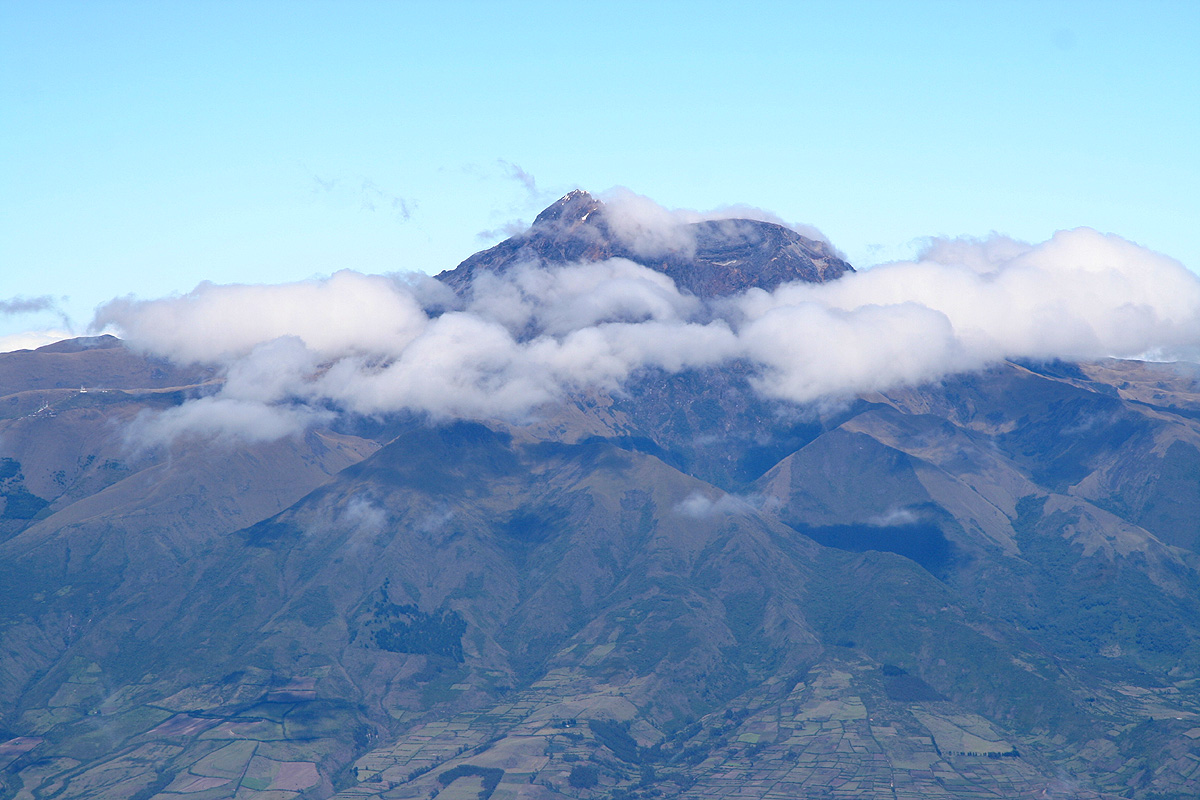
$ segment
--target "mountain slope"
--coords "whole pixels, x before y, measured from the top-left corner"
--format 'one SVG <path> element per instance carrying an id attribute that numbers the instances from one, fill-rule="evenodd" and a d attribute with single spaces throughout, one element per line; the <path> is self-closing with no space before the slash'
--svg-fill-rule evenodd
<path id="1" fill-rule="evenodd" d="M 801 406 L 762 399 L 748 367 L 636 374 L 619 394 L 583 391 L 519 421 L 353 420 L 270 443 L 178 441 L 165 450 L 137 450 L 125 434 L 134 420 L 219 387 L 221 375 L 152 361 L 103 336 L 0 357 L 0 721 L 1 797 L 39 798 L 440 798 L 863 797 L 1191 798 L 1200 794 L 1200 468 L 1200 392 L 1194 367 L 1126 362 L 1013 364 L 830 404 Z M 825 246 L 765 222 L 706 222 L 672 229 L 672 246 L 647 256 L 648 241 L 588 195 L 574 192 L 545 211 L 529 231 L 471 258 L 441 279 L 466 295 L 472 276 L 532 261 L 546 267 L 616 257 L 637 259 L 704 299 L 792 280 L 829 281 L 850 269 Z"/>

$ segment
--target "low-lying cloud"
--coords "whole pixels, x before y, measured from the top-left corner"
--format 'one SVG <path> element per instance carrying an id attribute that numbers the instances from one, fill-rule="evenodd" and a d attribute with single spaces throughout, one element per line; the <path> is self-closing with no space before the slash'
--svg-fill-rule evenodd
<path id="1" fill-rule="evenodd" d="M 823 233 L 811 225 L 786 222 L 771 212 L 747 205 L 731 205 L 708 211 L 665 208 L 649 198 L 623 188 L 617 188 L 603 195 L 605 220 L 611 232 L 627 246 L 635 255 L 646 258 L 654 258 L 669 254 L 693 255 L 697 247 L 695 222 L 721 222 L 724 235 L 735 240 L 744 233 L 739 222 L 746 220 L 767 222 L 787 227 L 810 239 L 831 244 Z"/>
<path id="2" fill-rule="evenodd" d="M 870 517 L 866 522 L 870 525 L 881 527 L 895 527 L 911 525 L 920 521 L 920 515 L 910 508 L 896 507 L 890 509 L 884 513 Z"/>
<path id="3" fill-rule="evenodd" d="M 932 380 L 952 372 L 972 370 L 1009 358 L 1085 360 L 1102 357 L 1141 357 L 1193 360 L 1200 356 L 1200 280 L 1178 262 L 1116 236 L 1085 229 L 1058 232 L 1048 241 L 1034 246 L 996 236 L 984 241 L 956 240 L 933 241 L 917 261 L 888 264 L 825 284 L 788 284 L 770 293 L 752 289 L 738 303 L 743 319 L 737 328 L 750 358 L 765 367 L 757 385 L 764 393 L 783 399 L 810 400 L 823 395 L 863 391 Z"/>
<path id="4" fill-rule="evenodd" d="M 1200 356 L 1200 279 L 1177 262 L 1116 236 L 1079 229 L 1057 233 L 1047 243 L 1027 244 L 1004 238 L 932 240 L 917 260 L 884 265 L 825 284 L 794 283 L 710 302 L 685 294 L 661 273 L 623 259 L 555 267 L 519 266 L 500 275 L 482 273 L 461 297 L 429 277 L 365 275 L 345 270 L 325 279 L 270 286 L 200 286 L 186 295 L 158 300 L 117 299 L 100 309 L 94 325 L 116 330 L 134 348 L 176 360 L 217 365 L 225 378 L 216 392 L 144 421 L 139 435 L 147 442 L 187 434 L 255 439 L 277 438 L 329 420 L 334 413 L 378 414 L 402 410 L 424 412 L 435 418 L 524 419 L 582 389 L 617 391 L 639 371 L 715 368 L 737 361 L 756 367 L 755 389 L 776 400 L 802 404 L 930 381 L 1012 359 L 1143 357 L 1192 360 Z M 660 212 L 647 208 L 642 231 L 672 231 Z"/>
<path id="5" fill-rule="evenodd" d="M 714 500 L 698 490 L 690 494 L 675 506 L 674 511 L 683 516 L 694 519 L 704 519 L 726 515 L 747 515 L 775 509 L 779 502 L 774 498 L 757 495 L 722 494 Z"/>

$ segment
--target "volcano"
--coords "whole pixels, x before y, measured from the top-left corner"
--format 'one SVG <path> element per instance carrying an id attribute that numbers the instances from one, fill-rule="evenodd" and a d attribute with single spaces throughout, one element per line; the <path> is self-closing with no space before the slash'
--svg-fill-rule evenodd
<path id="1" fill-rule="evenodd" d="M 104 336 L 0 355 L 0 756 L 4 797 L 39 798 L 612 798 L 1188 798 L 1200 796 L 1200 406 L 1195 367 L 1133 361 L 1005 362 L 983 371 L 810 407 L 762 398 L 747 367 L 640 373 L 617 394 L 583 390 L 522 421 L 339 416 L 298 436 L 259 442 L 184 440 L 158 451 L 133 449 L 121 433 L 141 415 L 176 407 L 221 383 L 219 371 L 157 360 Z M 853 271 L 828 245 L 766 221 L 726 220 L 682 224 L 650 244 L 588 193 L 573 192 L 542 212 L 528 230 L 468 259 L 438 278 L 464 296 L 481 274 L 626 258 L 664 274 L 691 295 L 709 300 L 798 281 L 829 282 Z"/>

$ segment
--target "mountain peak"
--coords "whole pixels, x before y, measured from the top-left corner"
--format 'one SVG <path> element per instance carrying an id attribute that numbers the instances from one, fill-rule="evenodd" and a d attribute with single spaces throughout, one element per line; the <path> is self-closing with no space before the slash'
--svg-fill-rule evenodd
<path id="1" fill-rule="evenodd" d="M 501 273 L 518 264 L 558 265 L 601 261 L 610 258 L 625 258 L 667 275 L 683 290 L 701 297 L 728 296 L 755 286 L 769 291 L 784 282 L 803 281 L 818 283 L 835 279 L 854 270 L 826 243 L 810 239 L 784 226 L 753 219 L 726 219 L 689 222 L 679 221 L 671 239 L 681 246 L 665 248 L 648 247 L 636 240 L 646 232 L 613 223 L 612 209 L 584 190 L 572 190 L 540 213 L 529 229 L 469 258 L 438 277 L 457 291 L 466 291 L 475 272 L 481 269 Z"/>
<path id="2" fill-rule="evenodd" d="M 583 222 L 594 212 L 602 208 L 602 204 L 586 191 L 582 190 L 573 190 L 545 209 L 535 219 L 533 227 L 549 225 L 568 225 Z"/>

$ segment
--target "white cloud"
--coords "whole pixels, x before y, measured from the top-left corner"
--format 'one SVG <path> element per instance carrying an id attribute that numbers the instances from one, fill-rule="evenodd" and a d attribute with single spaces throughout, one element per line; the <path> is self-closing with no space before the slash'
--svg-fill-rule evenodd
<path id="1" fill-rule="evenodd" d="M 910 525 L 919 521 L 920 519 L 919 515 L 910 508 L 890 508 L 886 513 L 871 517 L 867 521 L 868 524 L 881 527 L 890 527 Z"/>
<path id="2" fill-rule="evenodd" d="M 886 306 L 872 305 L 846 310 L 812 301 L 789 301 L 775 306 L 747 322 L 739 331 L 739 339 L 748 358 L 764 367 L 754 383 L 765 395 L 800 402 L 885 389 L 895 385 L 917 383 L 945 373 L 977 366 L 966 357 L 948 319 L 942 313 L 915 303 L 900 303 Z"/>
<path id="3" fill-rule="evenodd" d="M 179 406 L 160 413 L 142 413 L 131 425 L 128 434 L 129 443 L 136 448 L 148 447 L 182 438 L 214 439 L 225 443 L 270 441 L 301 434 L 310 426 L 329 423 L 334 416 L 333 412 L 301 405 L 283 405 L 228 398 L 217 395 L 190 400 Z"/>
<path id="4" fill-rule="evenodd" d="M 702 304 L 694 296 L 681 294 L 670 277 L 625 259 L 611 259 L 603 262 L 572 265 L 550 269 L 529 265 L 519 266 L 500 275 L 481 273 L 474 281 L 468 311 L 502 323 L 516 335 L 531 325 L 546 334 L 557 335 L 607 322 L 627 322 L 683 320 L 696 313 Z"/>
<path id="5" fill-rule="evenodd" d="M 359 494 L 351 497 L 342 510 L 340 516 L 340 522 L 347 527 L 360 532 L 375 534 L 384 531 L 388 521 L 388 515 L 385 509 L 373 503 L 369 497 Z"/>
<path id="6" fill-rule="evenodd" d="M 386 362 L 367 356 L 338 359 L 310 387 L 314 395 L 328 397 L 351 411 L 370 414 L 406 408 L 429 412 L 437 416 L 472 417 L 518 416 L 557 395 L 552 377 L 534 369 L 528 359 L 521 358 L 523 349 L 502 324 L 461 312 L 449 312 L 429 322 L 421 335 L 413 339 L 399 356 Z"/>
<path id="7" fill-rule="evenodd" d="M 800 401 L 932 380 L 952 372 L 979 368 L 1006 358 L 1065 358 L 1136 357 L 1151 354 L 1188 360 L 1200 356 L 1200 279 L 1177 262 L 1117 237 L 1086 229 L 1058 232 L 1050 241 L 1034 246 L 999 238 L 972 243 L 968 241 L 933 242 L 924 261 L 890 263 L 825 284 L 788 284 L 771 293 L 753 290 L 741 299 L 739 335 L 752 359 L 768 367 L 759 384 L 771 396 Z"/>
<path id="8" fill-rule="evenodd" d="M 675 506 L 675 511 L 683 516 L 695 519 L 702 519 L 725 514 L 743 514 L 750 513 L 753 509 L 733 495 L 722 495 L 715 500 L 711 499 L 698 491 L 695 491 Z"/>
<path id="9" fill-rule="evenodd" d="M 789 224 L 771 212 L 745 205 L 734 205 L 703 212 L 687 209 L 668 209 L 647 198 L 620 186 L 603 195 L 604 217 L 611 231 L 629 247 L 635 255 L 646 258 L 658 257 L 672 253 L 689 256 L 694 254 L 696 247 L 696 229 L 691 227 L 694 222 L 721 221 L 729 223 L 722 232 L 735 238 L 739 235 L 738 220 L 753 220 L 771 223 L 787 227 L 808 238 L 828 244 L 828 240 L 816 227 L 805 224 Z"/>
<path id="10" fill-rule="evenodd" d="M 769 397 L 801 404 L 938 379 L 950 373 L 981 368 L 1007 358 L 1196 357 L 1200 354 L 1200 279 L 1177 262 L 1117 237 L 1079 228 L 1035 246 L 995 236 L 984 240 L 931 240 L 917 261 L 887 264 L 825 284 L 795 283 L 710 304 L 680 292 L 666 276 L 624 259 L 549 268 L 523 265 L 501 275 L 482 273 L 462 299 L 431 278 L 338 273 L 326 279 L 273 286 L 200 286 L 186 295 L 158 300 L 117 299 L 101 309 L 95 324 L 112 326 L 134 347 L 173 359 L 216 364 L 226 378 L 218 392 L 138 423 L 142 441 L 192 434 L 258 440 L 286 436 L 330 417 L 330 407 L 367 415 L 408 409 L 441 417 L 524 419 L 542 405 L 583 389 L 615 391 L 642 369 L 677 371 L 742 361 L 756 367 L 755 388 Z M 671 247 L 682 216 L 636 197 L 614 205 L 642 241 Z"/>
<path id="11" fill-rule="evenodd" d="M 186 295 L 147 301 L 125 298 L 110 301 L 99 309 L 92 327 L 115 326 L 133 347 L 186 362 L 215 362 L 242 357 L 261 344 L 283 336 L 295 336 L 316 353 L 328 357 L 340 357 L 363 351 L 400 354 L 428 321 L 412 289 L 398 279 L 343 270 L 322 281 L 306 281 L 277 285 L 216 285 L 205 282 Z"/>
<path id="12" fill-rule="evenodd" d="M 722 494 L 714 500 L 697 490 L 693 492 L 675 506 L 675 512 L 683 516 L 695 519 L 702 519 L 724 515 L 745 515 L 777 507 L 779 502 L 776 498 L 772 498 L 756 495 Z"/>

